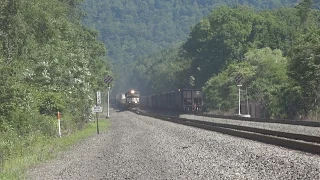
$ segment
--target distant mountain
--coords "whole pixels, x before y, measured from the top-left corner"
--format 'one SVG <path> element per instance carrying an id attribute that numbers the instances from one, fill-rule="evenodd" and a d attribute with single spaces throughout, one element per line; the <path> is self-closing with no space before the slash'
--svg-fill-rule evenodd
<path id="1" fill-rule="evenodd" d="M 295 6 L 300 1 L 296 0 L 84 0 L 83 9 L 86 14 L 84 21 L 85 25 L 98 30 L 100 34 L 101 39 L 107 47 L 108 55 L 112 60 L 112 69 L 114 73 L 116 87 L 112 87 L 114 91 L 121 91 L 132 87 L 132 79 L 135 75 L 132 71 L 132 63 L 142 59 L 148 56 L 182 43 L 186 41 L 190 32 L 192 27 L 216 8 L 223 6 L 236 6 L 243 5 L 253 7 L 258 10 L 271 9 L 287 6 Z"/>
<path id="2" fill-rule="evenodd" d="M 142 55 L 150 54 L 158 51 L 163 48 L 170 46 L 186 39 L 190 31 L 190 27 L 196 24 L 202 18 L 209 14 L 213 9 L 222 5 L 234 6 L 239 5 L 246 5 L 254 7 L 257 9 L 265 9 L 278 8 L 284 6 L 292 6 L 299 2 L 296 0 L 208 0 L 122 0 L 85 0 L 83 7 L 87 15 L 84 22 L 87 26 L 95 28 L 100 32 L 101 40 L 106 44 L 108 51 L 108 55 L 113 58 L 115 64 L 121 64 L 130 62 Z"/>

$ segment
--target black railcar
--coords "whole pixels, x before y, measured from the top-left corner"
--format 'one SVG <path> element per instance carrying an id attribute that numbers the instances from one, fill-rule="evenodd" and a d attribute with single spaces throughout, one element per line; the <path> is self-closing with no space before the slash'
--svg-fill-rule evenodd
<path id="1" fill-rule="evenodd" d="M 147 108 L 157 109 L 170 110 L 182 111 L 191 112 L 202 112 L 203 102 L 203 94 L 201 90 L 199 89 L 180 89 L 178 90 L 161 94 L 152 95 L 148 96 L 140 96 L 140 107 Z"/>

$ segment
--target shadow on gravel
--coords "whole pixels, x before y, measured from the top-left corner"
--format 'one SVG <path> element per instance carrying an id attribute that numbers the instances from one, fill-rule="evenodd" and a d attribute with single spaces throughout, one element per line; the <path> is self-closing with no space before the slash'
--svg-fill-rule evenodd
<path id="1" fill-rule="evenodd" d="M 145 111 L 147 113 L 155 114 L 160 115 L 170 116 L 175 117 L 180 117 L 180 115 L 185 114 L 187 113 L 184 113 L 175 111 L 161 110 L 145 109 L 142 110 Z"/>
<path id="2" fill-rule="evenodd" d="M 115 111 L 119 113 L 121 112 L 128 111 L 124 108 L 123 108 L 116 106 L 112 106 L 112 107 Z"/>
<path id="3" fill-rule="evenodd" d="M 124 109 L 120 109 L 116 110 L 116 112 L 123 112 L 127 110 Z"/>
<path id="4" fill-rule="evenodd" d="M 147 113 L 161 115 L 169 116 L 174 117 L 180 117 L 180 115 L 188 114 L 190 113 L 183 112 L 177 111 L 170 110 L 172 111 L 168 110 L 159 110 L 143 108 L 139 108 L 139 110 L 137 111 L 133 111 L 136 112 L 138 115 L 140 110 L 141 111 Z M 131 111 L 124 108 L 122 108 L 118 106 L 115 105 L 111 107 L 118 113 L 124 112 L 127 111 Z M 190 114 L 191 115 L 198 115 L 196 114 Z"/>

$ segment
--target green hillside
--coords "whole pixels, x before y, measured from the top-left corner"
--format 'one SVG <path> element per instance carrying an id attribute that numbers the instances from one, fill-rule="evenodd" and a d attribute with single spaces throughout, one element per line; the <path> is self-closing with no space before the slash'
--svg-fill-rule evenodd
<path id="1" fill-rule="evenodd" d="M 223 6 L 216 9 L 193 27 L 187 39 L 183 44 L 171 49 L 167 49 L 139 60 L 133 65 L 134 79 L 134 84 L 145 93 L 159 93 L 171 91 L 182 87 L 197 88 L 202 88 L 206 95 L 205 104 L 208 109 L 221 113 L 234 113 L 237 106 L 238 88 L 234 78 L 239 74 L 243 75 L 242 88 L 248 93 L 242 93 L 242 103 L 246 104 L 246 98 L 250 103 L 257 104 L 261 111 L 261 117 L 268 118 L 287 118 L 316 119 L 319 112 L 320 98 L 320 54 L 319 42 L 320 36 L 320 11 L 313 9 L 313 0 L 305 0 L 295 6 L 270 10 L 258 11 L 244 6 L 232 7 Z"/>
<path id="2" fill-rule="evenodd" d="M 98 30 L 103 41 L 107 46 L 109 54 L 116 62 L 130 62 L 138 56 L 142 54 L 150 54 L 159 50 L 159 48 L 167 47 L 183 40 L 187 37 L 190 31 L 190 27 L 194 25 L 202 18 L 208 15 L 213 9 L 222 5 L 234 6 L 239 5 L 246 5 L 251 6 L 257 9 L 265 9 L 276 8 L 284 6 L 293 6 L 298 0 L 288 0 L 286 1 L 274 0 L 267 1 L 257 0 L 194 0 L 190 1 L 166 0 L 131 1 L 127 0 L 85 0 L 84 9 L 86 13 L 85 24 Z"/>
<path id="3" fill-rule="evenodd" d="M 296 4 L 297 0 L 232 0 L 164 0 L 148 0 L 144 1 L 138 0 L 86 0 L 83 6 L 84 10 L 87 14 L 84 23 L 88 26 L 99 30 L 101 40 L 107 45 L 108 54 L 113 60 L 117 76 L 116 82 L 119 86 L 126 84 L 123 77 L 119 77 L 123 71 L 129 72 L 131 70 L 124 67 L 133 61 L 144 55 L 152 54 L 161 50 L 159 49 L 167 48 L 185 40 L 190 32 L 191 27 L 200 21 L 200 19 L 208 15 L 214 9 L 223 5 L 234 6 L 241 5 L 245 5 L 253 7 L 257 9 L 267 9 L 278 8 L 284 6 L 292 6 Z"/>
<path id="4" fill-rule="evenodd" d="M 108 55 L 112 57 L 116 87 L 112 88 L 114 92 L 123 92 L 130 88 L 138 89 L 143 94 L 160 93 L 173 90 L 181 87 L 202 88 L 206 95 L 206 106 L 210 109 L 221 111 L 232 112 L 236 106 L 237 89 L 233 78 L 239 73 L 244 74 L 245 80 L 242 84 L 248 91 L 248 97 L 252 102 L 259 103 L 263 117 L 279 118 L 292 118 L 312 116 L 319 112 L 320 93 L 319 58 L 319 30 L 320 22 L 319 1 L 309 0 L 275 1 L 247 1 L 243 0 L 233 1 L 182 1 L 172 0 L 162 1 L 158 0 L 140 1 L 88 1 L 83 5 L 88 14 L 84 22 L 88 26 L 94 27 L 101 32 L 100 37 L 107 47 Z"/>

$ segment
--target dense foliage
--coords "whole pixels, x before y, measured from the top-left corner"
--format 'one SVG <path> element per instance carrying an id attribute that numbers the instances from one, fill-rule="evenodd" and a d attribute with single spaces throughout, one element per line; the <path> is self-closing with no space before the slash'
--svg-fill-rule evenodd
<path id="1" fill-rule="evenodd" d="M 80 0 L 1 0 L 0 5 L 0 117 L 0 162 L 14 153 L 15 139 L 21 137 L 36 137 L 35 135 L 57 136 L 56 115 L 59 110 L 63 115 L 62 128 L 64 135 L 82 127 L 85 122 L 85 117 L 88 113 L 93 100 L 94 91 L 100 87 L 104 75 L 109 72 L 105 56 L 106 51 L 104 45 L 96 40 L 97 32 L 84 28 L 80 22 L 82 14 L 79 8 Z"/>
<path id="2" fill-rule="evenodd" d="M 261 49 L 255 49 L 251 50 L 244 55 L 244 60 L 240 62 L 232 62 L 219 74 L 209 79 L 204 87 L 204 91 L 207 93 L 207 97 L 208 102 L 216 102 L 214 103 L 209 103 L 208 106 L 213 109 L 218 109 L 222 111 L 227 111 L 236 107 L 234 99 L 237 99 L 238 93 L 238 89 L 235 85 L 234 78 L 239 73 L 245 77 L 245 81 L 242 82 L 243 87 L 248 89 L 248 93 L 249 99 L 260 103 L 265 109 L 264 113 L 267 113 L 263 116 L 271 116 L 278 115 L 281 107 L 279 104 L 277 96 L 282 87 L 286 87 L 288 81 L 287 70 L 287 59 L 282 54 L 281 50 L 272 50 L 269 48 L 265 48 Z M 246 98 L 244 93 L 242 99 Z"/>
<path id="3" fill-rule="evenodd" d="M 190 32 L 190 27 L 198 23 L 201 19 L 209 14 L 212 10 L 224 5 L 230 6 L 245 5 L 259 9 L 272 9 L 284 6 L 294 6 L 297 2 L 297 0 L 211 0 L 165 0 L 148 0 L 144 1 L 140 0 L 131 1 L 127 0 L 86 0 L 83 6 L 87 14 L 85 21 L 86 26 L 91 26 L 100 31 L 100 38 L 105 43 L 108 48 L 108 54 L 113 60 L 113 66 L 117 76 L 116 80 L 117 88 L 113 90 L 123 92 L 135 85 L 130 79 L 137 74 L 132 74 L 132 63 L 144 57 L 158 52 L 164 49 L 170 48 L 185 40 Z M 264 18 L 265 23 L 269 23 L 267 17 Z M 242 15 L 240 8 L 237 15 Z M 230 18 L 231 14 L 225 18 Z M 239 35 L 245 33 L 241 31 Z M 239 18 L 235 17 L 234 21 Z M 259 22 L 259 19 L 254 20 Z M 227 26 L 221 28 L 228 28 Z"/>
<path id="4" fill-rule="evenodd" d="M 236 90 L 235 83 L 229 80 L 235 77 L 237 73 L 243 74 L 246 80 L 243 84 L 248 91 L 250 101 L 259 103 L 262 110 L 262 117 L 295 118 L 298 116 L 308 116 L 317 114 L 319 97 L 319 70 L 317 42 L 320 36 L 317 30 L 319 28 L 320 12 L 312 9 L 312 0 L 305 0 L 293 8 L 283 8 L 278 10 L 270 11 L 254 12 L 249 9 L 246 12 L 242 7 L 234 8 L 221 8 L 212 13 L 209 17 L 199 23 L 190 34 L 190 37 L 183 47 L 192 58 L 193 60 L 191 68 L 196 78 L 196 86 L 201 87 L 205 84 L 204 89 L 211 101 L 207 103 L 214 108 L 223 108 L 223 110 L 229 110 L 236 106 L 236 102 L 231 100 L 236 98 Z M 281 49 L 284 56 L 287 56 L 288 62 L 283 60 L 281 54 L 275 56 L 275 52 L 266 51 L 266 49 L 259 49 L 264 47 L 275 49 Z M 199 27 L 208 26 L 206 33 L 202 33 L 204 28 L 196 28 Z M 242 64 L 250 63 L 249 67 L 253 69 L 249 70 Z M 260 55 L 253 56 L 249 54 L 260 51 Z M 235 65 L 243 68 L 232 69 Z M 249 71 L 251 75 L 246 74 L 244 71 Z M 203 34 L 207 38 L 204 42 Z M 201 71 L 194 70 L 200 67 Z"/>
<path id="5" fill-rule="evenodd" d="M 316 29 L 311 29 L 299 39 L 296 46 L 294 46 L 290 55 L 292 59 L 289 65 L 289 76 L 295 80 L 295 86 L 299 87 L 300 91 L 300 101 L 295 105 L 299 106 L 295 109 L 299 109 L 303 114 L 307 114 L 311 111 L 315 111 L 319 109 L 320 91 L 320 32 L 317 27 Z"/>
<path id="6" fill-rule="evenodd" d="M 258 11 L 245 6 L 230 7 L 224 6 L 216 9 L 192 28 L 188 39 L 174 51 L 178 52 L 173 57 L 170 51 L 143 58 L 134 69 L 139 71 L 137 80 L 142 77 L 144 83 L 155 92 L 169 91 L 182 86 L 187 87 L 203 88 L 206 94 L 206 107 L 223 111 L 234 111 L 237 106 L 237 88 L 234 79 L 237 74 L 241 73 L 244 77 L 242 89 L 247 91 L 249 101 L 260 104 L 263 117 L 284 118 L 292 118 L 315 115 L 318 110 L 319 96 L 319 81 L 318 42 L 320 35 L 318 30 L 320 21 L 320 12 L 312 8 L 318 5 L 311 0 L 305 0 L 293 7 Z M 176 75 L 177 82 L 169 81 L 168 76 L 183 71 L 183 76 Z M 153 73 L 147 73 L 141 66 L 148 70 L 155 64 L 160 64 Z M 184 70 L 177 71 L 169 68 L 169 64 L 176 64 Z M 162 77 L 162 82 L 157 75 L 162 73 L 170 75 Z M 155 81 L 157 86 L 151 86 Z M 242 96 L 243 101 L 248 97 Z"/>
<path id="7" fill-rule="evenodd" d="M 232 111 L 236 106 L 236 92 L 237 88 L 233 80 L 236 74 L 241 73 L 245 76 L 244 88 L 248 90 L 248 99 L 261 105 L 263 117 L 271 117 L 292 118 L 314 114 L 318 108 L 319 97 L 317 53 L 317 44 L 320 13 L 315 9 L 319 8 L 319 2 L 311 0 L 263 1 L 212 0 L 180 1 L 173 0 L 167 1 L 154 0 L 142 1 L 95 1 L 87 0 L 84 7 L 88 13 L 85 23 L 96 27 L 101 33 L 101 38 L 109 49 L 109 54 L 113 59 L 113 63 L 117 76 L 117 87 L 114 92 L 122 92 L 129 88 L 135 88 L 146 94 L 157 93 L 173 90 L 182 87 L 188 87 L 203 88 L 209 100 L 205 104 L 211 108 L 223 111 Z M 195 23 L 191 29 L 188 28 Z"/>

